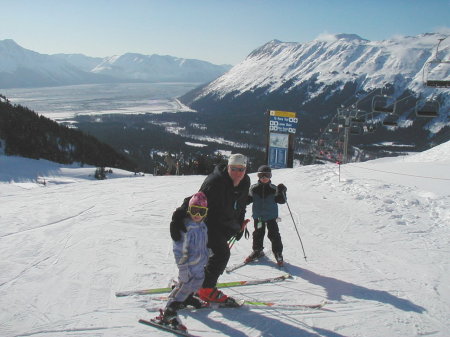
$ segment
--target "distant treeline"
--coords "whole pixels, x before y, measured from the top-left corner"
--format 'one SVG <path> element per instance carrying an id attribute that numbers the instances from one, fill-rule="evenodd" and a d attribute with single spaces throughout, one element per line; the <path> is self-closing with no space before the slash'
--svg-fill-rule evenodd
<path id="1" fill-rule="evenodd" d="M 257 135 L 229 130 L 223 128 L 216 133 L 217 129 L 212 126 L 205 126 L 208 122 L 202 114 L 190 112 L 182 113 L 145 114 L 125 115 L 116 114 L 96 116 L 83 115 L 76 118 L 77 127 L 84 132 L 94 135 L 100 140 L 110 145 L 118 151 L 129 155 L 139 166 L 140 171 L 159 174 L 180 174 L 184 175 L 195 174 L 205 175 L 210 173 L 216 164 L 227 161 L 222 154 L 224 150 L 230 153 L 240 152 L 250 157 L 249 170 L 256 171 L 257 167 L 263 164 L 264 156 L 262 149 L 248 146 L 258 139 L 262 142 L 264 135 Z M 218 140 L 219 136 L 225 139 L 233 139 L 235 143 L 229 143 Z M 179 133 L 168 130 L 169 127 L 180 128 Z M 197 141 L 196 137 L 203 137 Z M 167 164 L 173 161 L 173 165 Z"/>
<path id="2" fill-rule="evenodd" d="M 64 164 L 70 164 L 76 162 L 95 166 L 120 168 L 132 171 L 136 170 L 136 164 L 126 156 L 119 153 L 110 146 L 100 141 L 94 137 L 86 134 L 78 130 L 61 125 L 54 121 L 45 117 L 40 116 L 33 111 L 25 107 L 18 105 L 13 105 L 7 100 L 5 96 L 0 95 L 0 139 L 4 140 L 4 153 L 8 155 L 14 155 L 37 159 L 44 159 Z"/>

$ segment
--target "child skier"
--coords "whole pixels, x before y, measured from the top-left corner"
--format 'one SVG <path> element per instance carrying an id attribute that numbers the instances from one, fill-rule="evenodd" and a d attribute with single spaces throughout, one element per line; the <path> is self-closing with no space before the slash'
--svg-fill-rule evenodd
<path id="1" fill-rule="evenodd" d="M 204 269 L 209 257 L 209 252 L 207 246 L 207 227 L 203 220 L 206 217 L 208 208 L 206 195 L 202 192 L 198 192 L 190 198 L 188 206 L 188 215 L 184 220 L 187 231 L 181 233 L 182 237 L 179 241 L 173 241 L 173 250 L 177 266 L 179 270 L 178 279 L 179 281 L 170 294 L 168 302 L 164 310 L 160 309 L 160 316 L 156 317 L 153 321 L 160 324 L 169 326 L 171 328 L 185 331 L 186 327 L 182 324 L 177 315 L 177 310 L 188 305 L 198 308 L 202 307 L 202 302 L 192 295 L 202 286 L 205 276 Z"/>
<path id="2" fill-rule="evenodd" d="M 278 216 L 278 204 L 284 204 L 286 201 L 286 192 L 287 188 L 282 184 L 276 186 L 271 183 L 271 179 L 272 175 L 270 166 L 263 165 L 258 168 L 258 182 L 250 187 L 248 199 L 248 204 L 253 203 L 252 207 L 254 223 L 253 242 L 253 251 L 245 260 L 245 262 L 250 262 L 260 257 L 264 256 L 263 247 L 266 225 L 268 232 L 268 237 L 272 244 L 272 250 L 278 265 L 283 266 L 283 246 L 278 225 L 276 220 Z"/>

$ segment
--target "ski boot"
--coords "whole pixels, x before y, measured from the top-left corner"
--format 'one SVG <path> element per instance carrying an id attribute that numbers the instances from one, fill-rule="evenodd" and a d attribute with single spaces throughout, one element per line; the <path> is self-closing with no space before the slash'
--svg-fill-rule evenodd
<path id="1" fill-rule="evenodd" d="M 167 326 L 175 330 L 186 331 L 188 331 L 187 330 L 186 326 L 182 324 L 181 320 L 179 319 L 175 308 L 177 308 L 182 304 L 179 302 L 173 302 L 172 304 L 168 306 L 165 310 L 160 309 L 160 315 L 155 318 L 152 319 L 152 321 L 158 324 Z"/>
<path id="2" fill-rule="evenodd" d="M 249 263 L 260 258 L 264 256 L 264 254 L 263 250 L 254 250 L 244 261 L 245 263 Z"/>
<path id="3" fill-rule="evenodd" d="M 198 295 L 201 300 L 208 303 L 210 305 L 216 305 L 220 307 L 238 307 L 241 305 L 235 299 L 224 294 L 223 292 L 216 288 L 202 288 L 198 290 Z"/>
<path id="4" fill-rule="evenodd" d="M 274 255 L 278 266 L 282 267 L 284 265 L 283 256 L 281 252 L 274 252 Z"/>
<path id="5" fill-rule="evenodd" d="M 195 294 L 190 294 L 188 298 L 183 302 L 183 306 L 186 307 L 191 306 L 197 309 L 203 308 L 208 306 L 207 302 L 205 302 L 198 298 L 193 295 Z"/>

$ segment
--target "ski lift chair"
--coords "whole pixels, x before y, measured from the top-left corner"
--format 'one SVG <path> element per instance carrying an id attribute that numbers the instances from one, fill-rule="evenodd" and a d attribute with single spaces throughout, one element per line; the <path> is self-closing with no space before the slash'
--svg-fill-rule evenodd
<path id="1" fill-rule="evenodd" d="M 353 125 L 350 128 L 350 134 L 355 135 L 360 135 L 361 133 L 361 128 L 359 126 Z"/>
<path id="2" fill-rule="evenodd" d="M 398 118 L 399 116 L 395 114 L 388 114 L 383 121 L 383 125 L 386 126 L 391 126 L 393 127 L 398 126 Z"/>
<path id="3" fill-rule="evenodd" d="M 435 57 L 433 60 L 429 61 L 424 65 L 423 70 L 423 79 L 424 85 L 428 87 L 441 88 L 450 88 L 450 80 L 447 74 L 447 77 L 440 76 L 440 74 L 449 72 L 448 68 L 450 67 L 450 60 L 442 60 L 438 57 L 439 47 L 441 43 L 446 38 L 440 38 L 436 48 Z M 443 67 L 445 68 L 439 72 L 439 76 L 437 76 L 436 72 L 432 72 L 430 69 L 432 65 L 435 65 L 435 68 L 440 66 Z M 447 68 L 447 70 L 444 69 Z"/>
<path id="4" fill-rule="evenodd" d="M 416 105 L 415 112 L 417 117 L 424 117 L 433 118 L 438 116 L 439 114 L 440 106 L 438 101 L 432 100 L 434 101 L 427 101 L 421 106 L 420 107 L 419 101 Z"/>
<path id="5" fill-rule="evenodd" d="M 427 62 L 423 69 L 423 79 L 424 85 L 428 87 L 439 88 L 450 88 L 450 80 L 447 75 L 447 78 L 440 76 L 437 75 L 436 72 L 432 72 L 430 69 L 431 65 L 435 65 L 437 66 L 442 65 L 446 66 L 450 68 L 450 61 L 434 60 Z"/>
<path id="6" fill-rule="evenodd" d="M 426 86 L 430 87 L 439 88 L 450 88 L 450 80 L 427 80 L 426 82 Z"/>
<path id="7" fill-rule="evenodd" d="M 396 110 L 396 102 L 394 98 L 389 96 L 383 95 L 377 95 L 373 97 L 372 102 L 372 112 L 383 113 L 395 114 Z M 389 104 L 390 100 L 391 101 L 395 102 L 393 104 Z"/>

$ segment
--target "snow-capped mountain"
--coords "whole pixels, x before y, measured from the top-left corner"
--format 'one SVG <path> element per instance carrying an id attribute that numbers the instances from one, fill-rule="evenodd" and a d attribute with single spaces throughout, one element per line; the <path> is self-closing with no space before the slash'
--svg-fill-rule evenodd
<path id="1" fill-rule="evenodd" d="M 165 55 L 145 55 L 133 53 L 126 53 L 126 54 L 106 58 L 92 70 L 93 73 L 102 74 L 118 78 L 125 79 L 139 80 L 156 82 L 173 81 L 198 82 L 202 83 L 211 81 L 222 75 L 232 67 L 225 65 L 215 65 L 208 62 L 192 59 L 186 59 Z"/>
<path id="2" fill-rule="evenodd" d="M 203 91 L 201 96 L 211 93 L 216 93 L 222 97 L 228 93 L 233 92 L 237 95 L 263 87 L 268 92 L 273 92 L 280 89 L 287 82 L 291 82 L 287 90 L 291 90 L 304 82 L 313 80 L 318 83 L 323 83 L 320 89 L 335 82 L 359 82 L 359 88 L 367 91 L 381 86 L 385 83 L 395 83 L 399 90 L 411 89 L 418 90 L 422 88 L 422 69 L 425 63 L 435 57 L 434 50 L 440 36 L 436 34 L 428 34 L 412 37 L 404 37 L 383 41 L 369 41 L 353 34 L 337 34 L 339 35 L 322 36 L 310 42 L 304 44 L 274 40 L 253 51 L 244 61 L 237 65 L 224 75 L 212 83 Z M 439 53 L 440 58 L 450 60 L 450 40 L 446 43 L 442 44 Z M 450 66 L 442 70 L 441 76 L 450 78 Z"/>
<path id="3" fill-rule="evenodd" d="M 23 48 L 13 41 L 14 40 L 0 40 L 0 88 L 51 86 L 91 83 L 102 83 L 124 81 L 142 81 L 161 82 L 172 81 L 205 83 L 215 79 L 232 67 L 228 65 L 215 65 L 205 61 L 178 58 L 170 56 L 132 54 L 128 53 L 123 55 L 103 58 L 90 57 L 80 54 L 60 54 L 50 55 L 42 54 Z"/>
<path id="4" fill-rule="evenodd" d="M 87 72 L 71 64 L 60 58 L 49 55 L 39 53 L 23 48 L 12 40 L 8 39 L 0 41 L 0 88 L 29 87 L 66 85 L 88 83 L 103 83 L 115 80 L 104 75 Z"/>
<path id="5" fill-rule="evenodd" d="M 412 95 L 414 99 L 402 101 L 407 104 L 399 113 L 404 119 L 413 113 L 419 94 L 421 99 L 437 98 L 440 103 L 440 116 L 429 123 L 428 128 L 439 131 L 448 123 L 447 118 L 450 107 L 449 89 L 445 88 L 430 88 L 424 86 L 424 79 L 428 76 L 450 81 L 450 63 L 427 63 L 435 59 L 450 60 L 450 38 L 443 40 L 436 56 L 436 47 L 443 34 L 429 33 L 416 36 L 398 37 L 383 41 L 370 41 L 353 34 L 323 35 L 312 41 L 306 43 L 284 42 L 273 40 L 250 53 L 248 57 L 225 74 L 201 89 L 189 93 L 182 98 L 182 102 L 199 111 L 232 112 L 240 111 L 245 114 L 255 115 L 269 109 L 294 111 L 326 121 L 336 113 L 337 108 L 349 106 L 370 93 L 391 96 L 395 101 Z M 373 95 L 363 102 L 369 111 Z"/>

